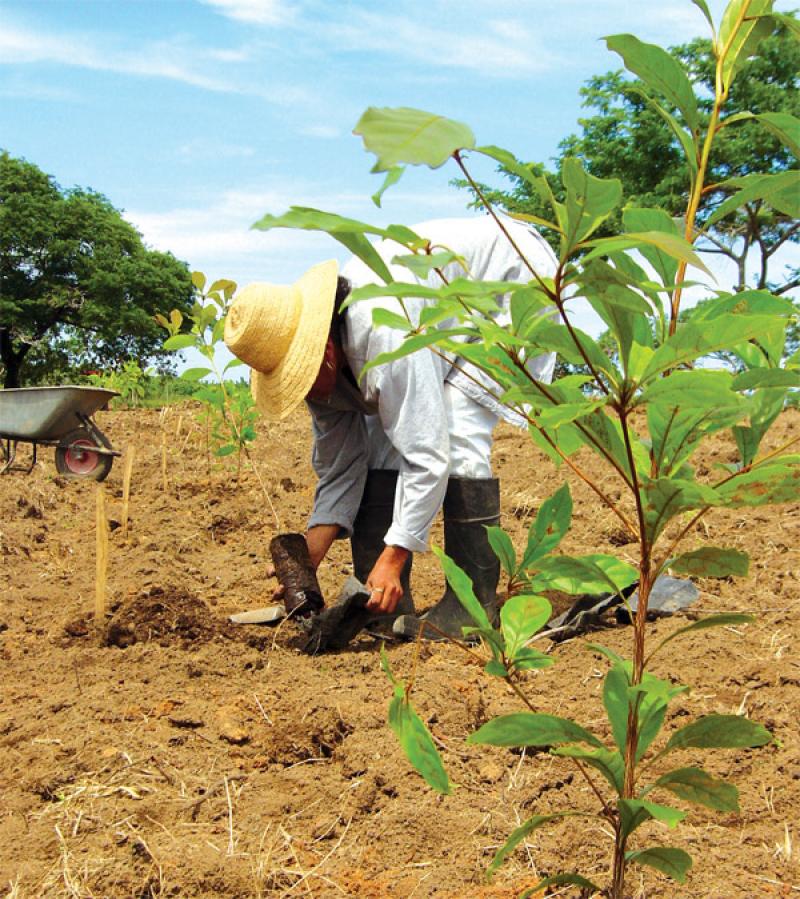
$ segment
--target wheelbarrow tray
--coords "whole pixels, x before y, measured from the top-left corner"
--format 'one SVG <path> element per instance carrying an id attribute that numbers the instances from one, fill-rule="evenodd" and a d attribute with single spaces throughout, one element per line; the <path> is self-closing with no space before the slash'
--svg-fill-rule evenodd
<path id="1" fill-rule="evenodd" d="M 70 432 L 83 425 L 83 421 L 107 405 L 111 398 L 120 394 L 116 391 L 101 388 L 74 386 L 15 388 L 0 390 L 0 436 L 12 440 L 43 442 L 58 441 Z"/>

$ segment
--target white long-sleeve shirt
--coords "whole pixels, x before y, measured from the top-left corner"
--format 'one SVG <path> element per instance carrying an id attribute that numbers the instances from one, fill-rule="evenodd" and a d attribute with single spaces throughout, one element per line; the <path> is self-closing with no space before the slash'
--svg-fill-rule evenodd
<path id="1" fill-rule="evenodd" d="M 395 465 L 399 472 L 393 522 L 385 537 L 385 543 L 417 552 L 427 550 L 429 530 L 443 501 L 449 469 L 449 439 L 443 387 L 446 381 L 499 416 L 514 421 L 514 413 L 495 401 L 479 384 L 497 390 L 491 378 L 459 359 L 457 366 L 426 348 L 372 369 L 361 378 L 365 363 L 397 348 L 404 342 L 401 330 L 373 326 L 372 310 L 382 308 L 403 314 L 399 301 L 388 296 L 354 303 L 345 312 L 341 326 L 342 348 L 355 382 L 342 373 L 329 401 L 307 401 L 312 417 L 314 441 L 312 462 L 319 478 L 309 525 L 337 524 L 346 536 L 352 533 L 376 439 L 385 439 L 392 449 Z M 443 269 L 448 282 L 458 278 L 526 283 L 531 279 L 530 271 L 491 218 L 487 217 L 436 220 L 413 226 L 413 230 L 435 245 L 448 248 L 464 258 L 468 271 L 457 261 Z M 503 222 L 524 255 L 540 276 L 552 277 L 557 261 L 546 241 L 534 231 L 506 217 Z M 380 241 L 375 247 L 397 281 L 441 286 L 442 282 L 436 271 L 425 278 L 415 277 L 406 267 L 390 263 L 393 257 L 408 252 L 393 241 Z M 377 282 L 376 275 L 356 257 L 341 270 L 354 288 Z M 555 356 L 548 354 L 531 361 L 527 367 L 536 378 L 551 379 Z M 431 301 L 421 298 L 405 298 L 404 305 L 415 325 L 422 309 Z M 511 320 L 506 296 L 496 319 L 501 325 Z"/>

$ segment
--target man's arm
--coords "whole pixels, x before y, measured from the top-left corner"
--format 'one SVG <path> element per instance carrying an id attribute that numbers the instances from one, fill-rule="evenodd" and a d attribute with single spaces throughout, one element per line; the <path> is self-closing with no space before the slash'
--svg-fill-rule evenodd
<path id="1" fill-rule="evenodd" d="M 306 540 L 312 565 L 316 569 L 325 557 L 332 544 L 338 536 L 341 529 L 338 524 L 323 524 L 309 527 L 306 534 Z"/>

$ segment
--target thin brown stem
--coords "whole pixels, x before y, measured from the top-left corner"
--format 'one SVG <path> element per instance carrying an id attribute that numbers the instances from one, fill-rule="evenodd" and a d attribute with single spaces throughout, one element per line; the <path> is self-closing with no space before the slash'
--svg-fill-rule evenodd
<path id="1" fill-rule="evenodd" d="M 555 291 L 549 289 L 541 277 L 524 255 L 503 223 L 497 215 L 490 201 L 485 196 L 466 168 L 458 151 L 455 151 L 454 158 L 471 187 L 499 228 L 533 276 L 543 291 L 555 304 L 574 343 L 598 386 L 604 394 L 609 395 L 609 391 L 587 354 L 574 329 L 566 313 L 565 305 L 560 295 L 563 275 L 563 268 L 560 263 L 555 277 L 556 285 Z"/>

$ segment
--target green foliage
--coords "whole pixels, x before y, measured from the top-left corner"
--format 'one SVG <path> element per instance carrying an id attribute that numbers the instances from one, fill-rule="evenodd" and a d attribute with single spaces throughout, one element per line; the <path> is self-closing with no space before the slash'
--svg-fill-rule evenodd
<path id="1" fill-rule="evenodd" d="M 502 287 L 461 281 L 437 286 L 391 282 L 374 263 L 367 236 L 392 236 L 410 273 L 427 276 L 426 256 L 455 251 L 433 247 L 401 225 L 381 228 L 313 210 L 292 210 L 283 217 L 265 216 L 261 224 L 326 230 L 353 248 L 383 282 L 354 291 L 351 303 L 373 296 L 424 297 L 425 308 L 417 325 L 400 315 L 377 312 L 374 326 L 397 328 L 407 335 L 401 348 L 369 363 L 374 366 L 432 347 L 465 358 L 491 377 L 503 402 L 527 420 L 532 438 L 555 460 L 568 462 L 631 536 L 625 559 L 598 553 L 572 557 L 557 551 L 571 521 L 572 500 L 566 484 L 542 504 L 521 550 L 499 526 L 486 529 L 508 584 L 497 627 L 478 601 L 467 574 L 437 550 L 448 582 L 474 623 L 462 635 L 476 641 L 486 675 L 504 680 L 525 708 L 485 722 L 467 741 L 499 747 L 535 747 L 572 764 L 589 783 L 598 806 L 535 815 L 515 830 L 491 862 L 490 875 L 528 834 L 568 815 L 601 817 L 613 835 L 610 899 L 622 899 L 628 865 L 647 866 L 683 884 L 692 860 L 682 849 L 659 845 L 631 847 L 645 821 L 675 828 L 687 813 L 650 794 L 729 813 L 739 808 L 736 787 L 687 762 L 686 753 L 764 747 L 773 737 L 763 726 L 736 715 L 708 714 L 675 729 L 667 713 L 689 687 L 656 676 L 647 666 L 665 645 L 690 633 L 749 621 L 739 613 L 716 615 L 676 629 L 647 654 L 647 607 L 654 582 L 665 569 L 709 578 L 746 575 L 748 556 L 731 548 L 682 545 L 709 510 L 798 501 L 800 494 L 800 453 L 761 450 L 769 429 L 797 382 L 800 357 L 787 340 L 796 313 L 792 302 L 770 290 L 765 267 L 755 289 L 731 292 L 708 289 L 706 301 L 690 316 L 680 314 L 688 267 L 707 273 L 696 251 L 742 239 L 741 226 L 768 250 L 795 238 L 786 213 L 793 211 L 798 123 L 789 106 L 765 102 L 742 108 L 746 99 L 776 100 L 769 77 L 796 83 L 775 53 L 786 51 L 790 17 L 772 18 L 770 0 L 731 0 L 715 39 L 668 52 L 625 34 L 607 38 L 637 80 L 625 81 L 617 74 L 595 81 L 589 97 L 604 115 L 584 123 L 584 136 L 567 144 L 557 172 L 521 162 L 505 148 L 478 146 L 467 127 L 417 109 L 369 109 L 356 129 L 377 159 L 375 171 L 389 171 L 381 195 L 409 164 L 439 168 L 450 156 L 486 206 L 496 197 L 473 182 L 467 164 L 471 152 L 495 160 L 514 176 L 530 212 L 519 216 L 549 229 L 559 262 L 555 277 Z M 550 666 L 553 657 L 532 647 L 552 613 L 545 591 L 626 596 L 638 582 L 632 658 L 592 644 L 610 662 L 601 693 L 610 736 L 565 717 L 542 713 L 528 696 L 530 670 Z M 409 703 L 411 685 L 393 680 L 395 688 L 389 720 L 415 769 L 441 793 L 448 787 L 435 743 Z M 555 351 L 583 372 L 544 384 L 530 376 L 525 362 L 545 351 Z M 708 435 L 727 433 L 738 457 L 708 470 L 694 468 L 694 457 Z M 587 299 L 609 327 L 603 342 L 595 341 L 572 324 L 572 302 Z M 606 472 L 594 481 L 580 466 L 579 449 L 597 455 Z M 510 324 L 499 326 L 493 294 L 511 291 Z M 597 888 L 574 872 L 561 872 L 541 883 Z M 680 751 L 681 767 L 665 767 L 674 751 Z M 713 366 L 715 353 L 738 363 Z M 498 239 L 510 239 L 500 219 Z M 704 0 L 694 0 L 708 20 Z"/>
<path id="2" fill-rule="evenodd" d="M 394 693 L 389 710 L 389 722 L 407 757 L 413 766 L 436 791 L 444 795 L 451 794 L 452 788 L 449 779 L 434 743 L 426 727 L 411 705 L 408 694 L 409 689 L 405 683 L 396 679 L 393 674 L 384 647 L 381 651 L 381 666 L 394 688 Z"/>
<path id="3" fill-rule="evenodd" d="M 202 272 L 193 272 L 191 276 L 196 295 L 193 305 L 185 317 L 179 310 L 173 309 L 168 316 L 156 314 L 156 322 L 170 334 L 163 344 L 165 350 L 175 352 L 192 348 L 209 361 L 207 365 L 185 369 L 180 376 L 182 380 L 196 386 L 192 395 L 203 404 L 198 418 L 205 431 L 210 464 L 210 455 L 221 458 L 237 454 L 237 472 L 241 469 L 242 455 L 256 436 L 255 426 L 259 415 L 247 385 L 236 385 L 224 376 L 242 363 L 237 359 L 230 360 L 220 369 L 216 361 L 216 351 L 223 339 L 225 318 L 236 290 L 236 283 L 227 279 L 219 279 L 208 285 L 206 277 Z"/>
<path id="4" fill-rule="evenodd" d="M 132 360 L 143 367 L 147 361 L 163 362 L 165 358 L 154 314 L 175 307 L 185 312 L 191 303 L 191 282 L 185 266 L 171 255 L 146 249 L 139 234 L 101 194 L 81 188 L 66 190 L 32 164 L 1 151 L 0 156 L 0 358 L 6 386 L 81 379 L 86 370 L 120 370 L 123 364 Z"/>
<path id="5" fill-rule="evenodd" d="M 632 69 L 633 79 L 616 70 L 591 78 L 581 91 L 588 114 L 579 121 L 580 131 L 562 140 L 554 169 L 495 156 L 511 187 L 496 189 L 482 185 L 485 200 L 541 223 L 548 219 L 551 204 L 542 184 L 561 202 L 564 194 L 560 176 L 566 161 L 576 158 L 596 177 L 621 179 L 626 204 L 601 227 L 603 235 L 620 231 L 620 216 L 629 206 L 663 210 L 674 218 L 683 215 L 698 169 L 701 148 L 696 136 L 706 132 L 713 109 L 716 74 L 715 46 L 710 38 L 699 38 L 666 52 L 626 34 L 607 39 L 610 45 Z M 795 34 L 800 27 L 793 13 L 773 17 L 779 28 L 763 25 L 748 40 L 757 55 L 735 54 L 736 64 L 720 128 L 714 136 L 705 182 L 715 186 L 702 194 L 697 221 L 707 229 L 712 216 L 717 218 L 697 243 L 699 251 L 728 256 L 738 271 L 735 289 L 742 290 L 751 284 L 786 294 L 800 284 L 799 270 L 771 271 L 776 252 L 784 244 L 798 241 L 795 209 L 797 201 L 797 130 L 800 117 L 800 45 Z M 771 196 L 743 193 L 749 176 L 780 176 L 787 180 L 784 189 L 777 179 Z M 720 205 L 739 192 L 739 197 L 719 216 Z M 766 179 L 760 188 L 766 190 L 773 183 Z M 697 97 L 693 103 L 686 87 Z"/>
<path id="6" fill-rule="evenodd" d="M 90 374 L 89 379 L 93 385 L 117 391 L 120 395 L 112 400 L 112 407 L 117 408 L 135 408 L 140 405 L 145 395 L 147 383 L 151 372 L 143 370 L 135 360 L 127 360 L 118 370 L 99 374 Z"/>

